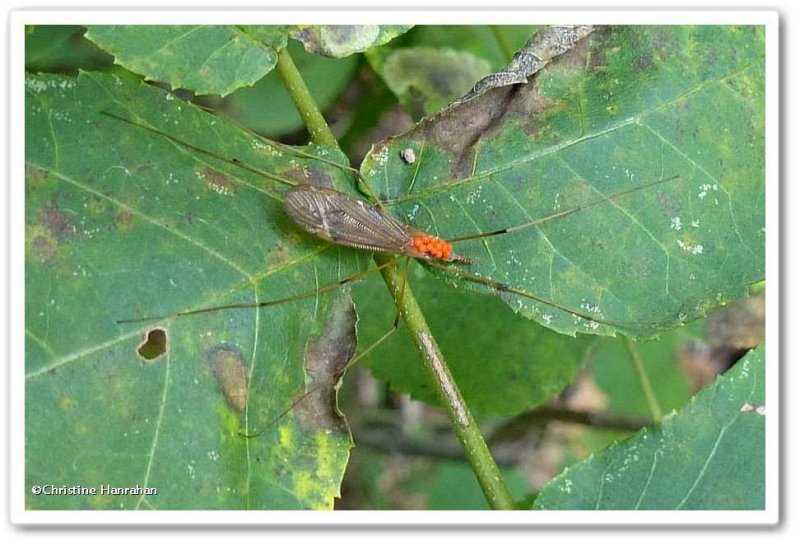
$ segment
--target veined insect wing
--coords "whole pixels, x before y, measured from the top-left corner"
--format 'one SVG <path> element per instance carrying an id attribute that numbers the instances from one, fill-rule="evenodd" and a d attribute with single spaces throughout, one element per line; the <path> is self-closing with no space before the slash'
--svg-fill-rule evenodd
<path id="1" fill-rule="evenodd" d="M 302 229 L 337 244 L 356 248 L 397 254 L 401 253 L 410 240 L 407 228 L 391 215 L 364 201 L 334 190 L 307 185 L 301 185 L 286 191 L 285 206 L 288 214 Z"/>
<path id="2" fill-rule="evenodd" d="M 317 236 L 341 245 L 362 249 L 409 256 L 415 258 L 465 264 L 472 263 L 469 258 L 453 253 L 452 244 L 442 239 L 405 225 L 387 212 L 367 202 L 334 190 L 307 185 L 299 185 L 287 191 L 285 197 L 285 205 L 288 214 L 301 228 Z"/>

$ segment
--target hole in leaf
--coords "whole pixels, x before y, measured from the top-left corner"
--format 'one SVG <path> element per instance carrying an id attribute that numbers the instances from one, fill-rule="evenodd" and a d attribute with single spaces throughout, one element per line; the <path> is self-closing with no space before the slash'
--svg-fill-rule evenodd
<path id="1" fill-rule="evenodd" d="M 168 341 L 167 330 L 161 327 L 157 327 L 147 331 L 144 339 L 137 348 L 137 353 L 144 361 L 149 362 L 154 360 L 164 355 L 168 349 Z"/>

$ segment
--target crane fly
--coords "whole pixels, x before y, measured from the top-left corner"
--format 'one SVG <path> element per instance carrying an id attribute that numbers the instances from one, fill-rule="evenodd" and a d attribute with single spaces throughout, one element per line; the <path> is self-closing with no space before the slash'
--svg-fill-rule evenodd
<path id="1" fill-rule="evenodd" d="M 301 229 L 331 243 L 361 250 L 397 255 L 428 262 L 438 269 L 448 271 L 485 285 L 500 292 L 510 292 L 553 307 L 585 320 L 614 325 L 626 322 L 602 319 L 577 309 L 572 309 L 505 284 L 462 271 L 442 267 L 441 263 L 472 264 L 472 259 L 453 252 L 453 243 L 507 234 L 570 215 L 619 197 L 680 178 L 674 175 L 625 190 L 523 224 L 492 231 L 460 236 L 447 240 L 404 224 L 382 209 L 335 189 L 304 184 L 299 184 L 286 191 L 284 205 L 287 213 Z M 255 303 L 224 305 L 176 312 L 172 314 L 117 320 L 117 323 L 128 323 L 182 316 L 220 310 L 266 306 L 289 302 L 299 297 L 310 296 L 314 291 L 273 301 Z M 322 290 L 337 288 L 341 283 L 362 279 L 365 275 L 360 273 Z M 367 272 L 378 272 L 380 266 Z"/>
<path id="2" fill-rule="evenodd" d="M 282 194 L 284 209 L 297 228 L 337 245 L 368 251 L 400 256 L 425 262 L 433 269 L 473 282 L 501 294 L 512 294 L 561 311 L 589 324 L 619 325 L 625 322 L 606 318 L 590 310 L 572 308 L 536 295 L 506 283 L 482 276 L 469 270 L 476 258 L 457 253 L 452 245 L 473 240 L 483 240 L 522 231 L 543 223 L 553 221 L 638 191 L 676 179 L 677 175 L 663 178 L 588 200 L 572 207 L 509 227 L 444 239 L 404 223 L 388 212 L 373 195 L 374 204 L 335 189 L 280 179 L 244 161 L 224 157 L 154 128 L 106 112 L 109 116 L 154 133 L 185 149 L 226 162 L 240 169 L 269 178 L 289 186 Z M 140 322 L 176 318 L 218 311 L 275 306 L 318 295 L 348 283 L 360 280 L 385 267 L 380 265 L 348 276 L 335 283 L 280 298 L 254 302 L 226 304 L 179 311 L 161 315 L 122 319 L 118 323 Z M 305 394 L 277 417 L 280 418 L 305 398 Z M 365 182 L 359 172 L 337 163 L 336 166 L 355 171 L 358 179 Z M 355 357 L 354 361 L 359 359 L 375 345 Z M 398 311 L 393 329 L 397 327 Z"/>
<path id="3" fill-rule="evenodd" d="M 335 190 L 307 185 L 299 185 L 287 191 L 285 198 L 285 208 L 296 224 L 308 232 L 333 243 L 364 250 L 398 254 L 417 259 L 468 264 L 472 262 L 469 258 L 453 253 L 452 244 L 444 239 L 410 228 L 376 207 Z"/>

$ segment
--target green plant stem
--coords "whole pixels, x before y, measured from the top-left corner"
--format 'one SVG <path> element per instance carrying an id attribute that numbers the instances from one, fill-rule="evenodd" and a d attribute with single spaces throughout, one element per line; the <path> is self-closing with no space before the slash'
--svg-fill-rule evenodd
<path id="1" fill-rule="evenodd" d="M 502 25 L 490 25 L 490 28 L 494 36 L 494 37 L 504 54 L 506 61 L 510 61 L 514 56 L 516 52 L 506 34 Z"/>
<path id="2" fill-rule="evenodd" d="M 284 48 L 278 53 L 277 70 L 308 130 L 312 141 L 317 144 L 339 148 L 338 142 L 310 93 L 288 50 Z"/>
<path id="3" fill-rule="evenodd" d="M 462 446 L 490 506 L 495 509 L 515 509 L 513 499 L 479 429 L 462 397 L 410 288 L 404 281 L 395 264 L 388 265 L 390 258 L 376 253 L 375 262 L 383 268 L 381 272 L 404 318 L 449 415 L 457 437 Z M 279 54 L 277 67 L 285 85 L 308 129 L 313 143 L 339 148 L 338 143 L 317 107 L 288 52 L 284 49 Z"/>
<path id="4" fill-rule="evenodd" d="M 651 416 L 654 422 L 659 422 L 662 416 L 662 412 L 646 372 L 638 350 L 636 346 L 629 337 L 623 335 L 622 339 L 631 357 L 631 360 L 636 371 L 640 384 L 644 393 Z"/>
<path id="5" fill-rule="evenodd" d="M 488 502 L 493 509 L 514 509 L 514 502 L 496 463 L 451 374 L 412 291 L 403 278 L 402 274 L 395 264 L 386 266 L 380 271 L 398 305 L 427 371 L 436 387 L 459 441 Z M 391 258 L 381 255 L 376 255 L 375 260 L 378 265 L 385 265 Z"/>

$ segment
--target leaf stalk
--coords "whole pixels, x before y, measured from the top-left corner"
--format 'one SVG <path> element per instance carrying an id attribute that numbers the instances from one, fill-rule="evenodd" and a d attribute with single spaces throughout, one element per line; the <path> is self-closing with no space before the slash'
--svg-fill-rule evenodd
<path id="1" fill-rule="evenodd" d="M 434 384 L 446 410 L 456 435 L 489 504 L 494 509 L 515 509 L 514 502 L 497 465 L 453 378 L 412 291 L 403 278 L 395 263 L 385 266 L 392 258 L 376 254 L 375 261 L 382 267 L 381 272 L 402 314 L 427 371 Z"/>
<path id="2" fill-rule="evenodd" d="M 659 422 L 662 417 L 662 412 L 647 374 L 637 347 L 629 337 L 623 336 L 623 341 L 629 354 L 643 392 L 645 396 L 649 411 L 654 422 Z"/>
<path id="3" fill-rule="evenodd" d="M 338 141 L 324 118 L 287 49 L 285 48 L 279 52 L 276 68 L 295 106 L 310 134 L 311 139 L 315 144 L 339 148 Z"/>

